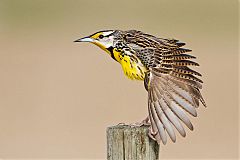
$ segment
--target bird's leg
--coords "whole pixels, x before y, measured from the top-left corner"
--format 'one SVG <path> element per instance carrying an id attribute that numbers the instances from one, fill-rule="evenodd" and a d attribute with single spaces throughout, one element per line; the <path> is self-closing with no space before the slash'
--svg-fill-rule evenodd
<path id="1" fill-rule="evenodd" d="M 149 117 L 146 118 L 140 122 L 137 122 L 129 125 L 132 127 L 139 126 L 137 127 L 145 126 L 149 126 L 150 125 L 149 118 Z"/>
<path id="2" fill-rule="evenodd" d="M 147 116 L 148 117 L 144 119 L 141 123 L 142 124 L 147 126 L 151 124 L 149 121 L 149 117 Z"/>

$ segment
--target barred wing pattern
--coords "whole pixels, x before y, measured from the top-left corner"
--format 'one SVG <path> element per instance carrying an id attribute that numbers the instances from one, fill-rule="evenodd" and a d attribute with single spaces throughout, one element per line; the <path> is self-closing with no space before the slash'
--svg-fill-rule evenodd
<path id="1" fill-rule="evenodd" d="M 150 136 L 155 139 L 159 144 L 162 140 L 163 145 L 167 143 L 167 133 L 173 142 L 176 142 L 175 128 L 184 138 L 186 134 L 183 124 L 187 126 L 191 130 L 193 130 L 193 126 L 187 114 L 197 117 L 197 113 L 196 108 L 199 108 L 199 100 L 205 107 L 206 105 L 200 92 L 202 80 L 197 77 L 202 75 L 201 74 L 189 68 L 189 66 L 198 66 L 198 63 L 192 61 L 189 59 L 195 59 L 195 57 L 185 53 L 192 51 L 188 49 L 180 48 L 186 44 L 174 39 L 165 39 L 157 38 L 151 35 L 146 34 L 139 31 L 133 31 L 135 30 L 125 33 L 128 37 L 126 42 L 129 47 L 133 49 L 138 58 L 145 64 L 148 69 L 148 72 L 145 77 L 144 83 L 145 87 L 148 92 L 148 105 L 149 117 L 151 124 L 149 132 Z"/>
<path id="2" fill-rule="evenodd" d="M 154 66 L 149 68 L 149 73 L 147 78 L 145 86 L 147 86 L 148 94 L 148 104 L 149 116 L 151 124 L 150 132 L 151 136 L 155 138 L 158 142 L 162 141 L 163 144 L 166 144 L 167 140 L 167 133 L 173 142 L 177 141 L 176 140 L 176 136 L 174 131 L 174 127 L 184 138 L 186 135 L 186 133 L 182 123 L 186 125 L 190 130 L 193 130 L 193 125 L 189 119 L 188 114 L 196 117 L 197 113 L 196 109 L 199 105 L 200 100 L 205 107 L 206 105 L 203 99 L 199 90 L 202 88 L 202 81 L 195 76 L 202 76 L 199 73 L 189 68 L 188 66 L 198 66 L 198 63 L 188 60 L 196 57 L 183 53 L 191 51 L 187 49 L 177 48 L 175 50 L 171 50 L 166 52 L 162 52 L 156 51 L 153 55 L 154 62 Z"/>

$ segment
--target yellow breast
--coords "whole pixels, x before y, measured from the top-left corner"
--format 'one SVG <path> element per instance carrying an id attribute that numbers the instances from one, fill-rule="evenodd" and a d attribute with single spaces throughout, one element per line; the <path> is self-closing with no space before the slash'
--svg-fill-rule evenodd
<path id="1" fill-rule="evenodd" d="M 129 78 L 133 80 L 144 80 L 145 74 L 145 73 L 147 70 L 146 68 L 136 56 L 134 54 L 134 59 L 127 55 L 123 55 L 123 57 L 120 52 L 118 52 L 115 48 L 113 51 L 113 54 L 115 58 L 121 65 L 125 75 Z"/>

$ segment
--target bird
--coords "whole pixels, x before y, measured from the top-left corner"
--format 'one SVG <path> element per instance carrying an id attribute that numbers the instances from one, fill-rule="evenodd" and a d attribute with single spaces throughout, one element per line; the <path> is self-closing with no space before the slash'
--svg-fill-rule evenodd
<path id="1" fill-rule="evenodd" d="M 189 116 L 197 117 L 197 109 L 201 104 L 206 107 L 206 104 L 200 91 L 203 81 L 199 78 L 203 75 L 191 68 L 200 65 L 193 60 L 197 58 L 189 53 L 193 50 L 182 47 L 186 44 L 176 39 L 162 38 L 137 30 L 102 30 L 88 36 L 76 40 L 73 42 L 88 42 L 94 44 L 103 50 L 114 60 L 120 64 L 125 75 L 130 79 L 143 81 L 144 86 L 148 94 L 148 116 L 142 121 L 141 125 L 149 125 L 148 135 L 159 144 L 162 142 L 165 146 L 167 142 L 168 136 L 175 143 L 177 131 L 182 137 L 186 137 L 186 127 L 193 131 L 193 126 L 190 120 Z"/>

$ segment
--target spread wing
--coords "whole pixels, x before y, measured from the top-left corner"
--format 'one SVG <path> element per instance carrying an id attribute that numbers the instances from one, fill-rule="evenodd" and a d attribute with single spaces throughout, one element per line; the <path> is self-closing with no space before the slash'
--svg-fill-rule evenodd
<path id="1" fill-rule="evenodd" d="M 199 100 L 205 107 L 206 105 L 201 95 L 200 90 L 202 87 L 202 81 L 198 78 L 201 74 L 189 68 L 191 66 L 198 66 L 198 63 L 191 60 L 196 58 L 195 57 L 185 53 L 191 52 L 192 51 L 181 47 L 186 44 L 174 39 L 167 39 L 157 38 L 151 35 L 135 30 L 126 31 L 125 40 L 127 45 L 135 51 L 137 56 L 148 69 L 148 71 L 145 76 L 144 83 L 145 87 L 148 92 L 148 104 L 149 118 L 151 123 L 150 130 L 150 136 L 157 140 L 158 144 L 162 141 L 165 145 L 167 141 L 167 134 L 174 143 L 176 140 L 175 129 L 185 138 L 186 134 L 184 126 L 185 125 L 191 130 L 193 130 L 193 125 L 189 119 L 189 115 L 196 117 L 197 113 L 196 108 L 199 108 Z"/>
<path id="2" fill-rule="evenodd" d="M 145 80 L 145 86 L 148 91 L 148 106 L 149 116 L 151 124 L 150 133 L 158 142 L 162 141 L 165 145 L 167 141 L 167 133 L 174 143 L 176 139 L 174 128 L 185 138 L 186 134 L 183 124 L 187 126 L 191 130 L 193 130 L 193 125 L 189 119 L 189 115 L 196 117 L 197 113 L 196 109 L 199 105 L 200 100 L 205 107 L 206 105 L 201 95 L 200 90 L 202 87 L 202 81 L 196 76 L 202 76 L 199 73 L 189 68 L 189 66 L 197 66 L 199 64 L 188 59 L 196 58 L 188 54 L 185 54 L 185 52 L 190 52 L 190 50 L 177 47 L 175 49 L 163 51 L 164 50 L 154 50 L 153 57 L 154 61 L 154 65 L 151 67 L 149 67 L 149 72 Z"/>

